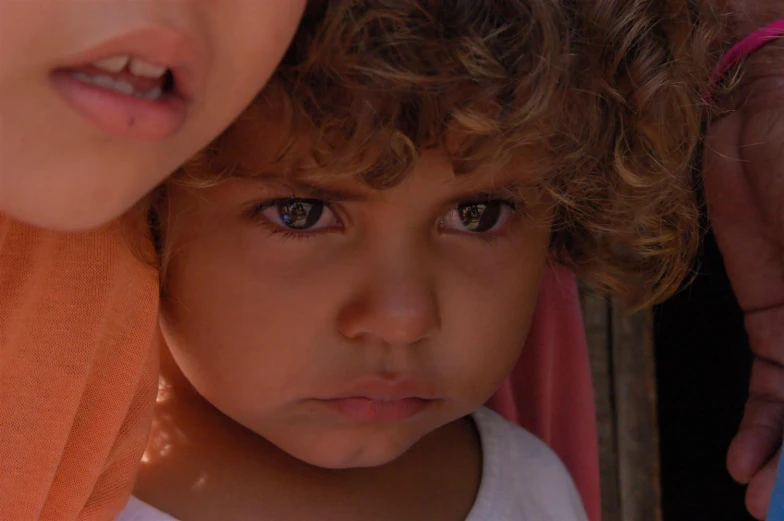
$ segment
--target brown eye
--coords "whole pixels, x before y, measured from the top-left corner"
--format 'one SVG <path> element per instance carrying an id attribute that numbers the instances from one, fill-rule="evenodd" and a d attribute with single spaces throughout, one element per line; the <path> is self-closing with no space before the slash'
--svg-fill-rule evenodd
<path id="1" fill-rule="evenodd" d="M 308 229 L 318 222 L 324 210 L 324 206 L 322 201 L 306 199 L 291 199 L 278 202 L 275 206 L 278 216 L 283 224 L 294 229 Z"/>
<path id="2" fill-rule="evenodd" d="M 260 213 L 273 224 L 286 229 L 297 231 L 313 230 L 335 226 L 337 218 L 324 201 L 315 199 L 289 198 L 291 199 L 281 199 L 270 202 L 262 207 Z"/>
<path id="3" fill-rule="evenodd" d="M 461 203 L 447 213 L 441 223 L 441 228 L 472 233 L 486 233 L 500 228 L 510 217 L 514 209 L 512 204 L 501 200 L 487 200 Z"/>
<path id="4" fill-rule="evenodd" d="M 501 215 L 501 205 L 500 201 L 490 201 L 490 202 L 462 204 L 458 206 L 457 211 L 462 225 L 468 230 L 474 232 L 484 232 L 493 228 L 498 222 Z"/>

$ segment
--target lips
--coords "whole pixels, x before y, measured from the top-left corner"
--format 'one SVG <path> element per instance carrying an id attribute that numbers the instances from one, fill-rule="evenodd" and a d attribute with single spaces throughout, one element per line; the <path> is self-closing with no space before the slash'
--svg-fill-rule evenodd
<path id="1" fill-rule="evenodd" d="M 55 90 L 67 104 L 85 119 L 105 134 L 147 141 L 157 141 L 167 139 L 176 133 L 185 121 L 187 112 L 185 104 L 182 100 L 175 97 L 166 97 L 156 100 L 145 99 L 84 82 L 65 74 L 58 73 L 52 76 L 52 84 Z"/>
<path id="2" fill-rule="evenodd" d="M 350 397 L 323 401 L 324 406 L 347 419 L 356 422 L 362 423 L 402 421 L 419 415 L 436 401 L 417 398 L 406 398 L 388 401 L 383 401 L 365 397 Z"/>
<path id="3" fill-rule="evenodd" d="M 434 400 L 437 396 L 432 385 L 422 380 L 410 378 L 403 378 L 375 376 L 360 379 L 350 383 L 346 388 L 328 397 L 332 399 L 340 398 L 363 397 L 378 401 L 392 401 L 410 398 L 416 398 L 428 400 Z"/>
<path id="4" fill-rule="evenodd" d="M 434 405 L 439 401 L 433 386 L 421 380 L 377 377 L 369 377 L 352 383 L 345 389 L 317 401 L 327 409 L 349 420 L 359 422 L 388 422 L 401 421 L 418 415 Z"/>
<path id="5" fill-rule="evenodd" d="M 167 68 L 172 73 L 179 95 L 189 101 L 202 91 L 211 65 L 207 50 L 198 38 L 163 27 L 150 27 L 150 28 L 138 29 L 116 37 L 73 56 L 56 69 L 77 69 L 88 65 L 128 56 L 130 60 Z"/>
<path id="6" fill-rule="evenodd" d="M 149 140 L 165 139 L 175 133 L 186 119 L 188 106 L 203 90 L 209 67 L 207 52 L 197 39 L 165 28 L 148 28 L 130 32 L 74 56 L 51 73 L 52 84 L 57 92 L 69 106 L 105 133 Z"/>

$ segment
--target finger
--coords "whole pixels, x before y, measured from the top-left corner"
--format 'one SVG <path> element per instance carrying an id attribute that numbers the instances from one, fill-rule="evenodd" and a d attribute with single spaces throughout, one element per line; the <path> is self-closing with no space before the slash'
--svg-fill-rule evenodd
<path id="1" fill-rule="evenodd" d="M 711 124 L 706 142 L 705 166 L 703 180 L 710 218 L 717 242 L 722 252 L 726 269 L 739 302 L 744 309 L 765 306 L 778 302 L 782 297 L 782 286 L 784 279 L 779 239 L 771 235 L 773 229 L 766 221 L 763 212 L 765 206 L 753 189 L 752 177 L 745 171 L 752 166 L 741 158 L 739 146 L 743 126 L 742 113 L 736 112 Z"/>
<path id="2" fill-rule="evenodd" d="M 745 328 L 748 335 L 750 346 L 756 358 L 767 361 L 772 365 L 780 367 L 784 372 L 784 300 L 779 296 L 778 306 L 762 311 L 747 313 L 744 322 Z M 777 395 L 784 395 L 784 376 L 763 380 L 774 382 L 773 386 L 761 391 L 778 393 Z M 772 285 L 776 281 L 770 280 Z"/>
<path id="3" fill-rule="evenodd" d="M 727 468 L 733 478 L 740 483 L 748 483 L 779 448 L 784 430 L 784 367 L 762 359 L 756 358 L 752 367 L 749 396 L 738 433 L 731 443 L 727 457 Z"/>
<path id="4" fill-rule="evenodd" d="M 711 214 L 711 218 L 721 223 L 731 224 L 738 215 L 737 208 L 739 201 L 743 201 L 748 199 L 747 189 L 743 182 L 744 165 L 740 153 L 740 142 L 743 125 L 742 112 L 736 111 L 712 123 L 709 128 L 705 140 L 705 157 L 703 173 L 703 182 Z"/>
<path id="5" fill-rule="evenodd" d="M 768 462 L 752 480 L 747 488 L 745 500 L 746 507 L 750 514 L 757 519 L 764 520 L 767 514 L 774 488 L 781 452 Z"/>
<path id="6" fill-rule="evenodd" d="M 728 450 L 727 461 L 727 468 L 733 479 L 742 484 L 748 484 L 760 470 L 770 459 L 780 445 L 782 430 L 780 424 L 772 424 L 772 416 L 784 416 L 784 404 L 757 400 L 750 400 L 746 407 L 747 411 L 744 417 L 744 421 Z"/>

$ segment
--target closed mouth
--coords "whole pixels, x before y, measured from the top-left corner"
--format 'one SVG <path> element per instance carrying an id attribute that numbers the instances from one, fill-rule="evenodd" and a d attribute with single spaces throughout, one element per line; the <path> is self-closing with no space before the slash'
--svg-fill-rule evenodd
<path id="1" fill-rule="evenodd" d="M 356 396 L 323 400 L 319 400 L 326 408 L 342 417 L 354 422 L 364 423 L 387 422 L 396 422 L 403 421 L 417 416 L 437 401 L 413 397 L 388 400 L 390 399 L 381 400 L 364 396 Z"/>

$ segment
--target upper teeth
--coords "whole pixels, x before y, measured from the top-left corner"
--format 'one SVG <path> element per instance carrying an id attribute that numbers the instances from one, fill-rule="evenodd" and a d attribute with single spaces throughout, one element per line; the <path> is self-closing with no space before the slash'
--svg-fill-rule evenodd
<path id="1" fill-rule="evenodd" d="M 156 79 L 162 77 L 167 70 L 167 66 L 157 65 L 138 58 L 132 58 L 127 55 L 116 55 L 92 62 L 92 65 L 97 68 L 112 73 L 118 73 L 128 67 L 131 73 L 137 76 Z"/>
<path id="2" fill-rule="evenodd" d="M 117 55 L 98 60 L 93 63 L 94 66 L 99 69 L 114 73 L 119 73 L 126 67 L 130 59 L 129 55 Z"/>
<path id="3" fill-rule="evenodd" d="M 137 58 L 135 58 L 130 60 L 130 70 L 132 74 L 139 76 L 151 78 L 161 78 L 165 73 L 168 67 L 153 64 Z"/>
<path id="4" fill-rule="evenodd" d="M 93 76 L 79 71 L 75 71 L 70 74 L 73 78 L 85 83 L 96 85 L 103 88 L 110 89 L 128 95 L 149 100 L 156 100 L 160 99 L 163 93 L 161 87 L 157 86 L 145 91 L 136 90 L 133 85 L 121 79 L 115 79 L 111 77 L 98 75 Z"/>

